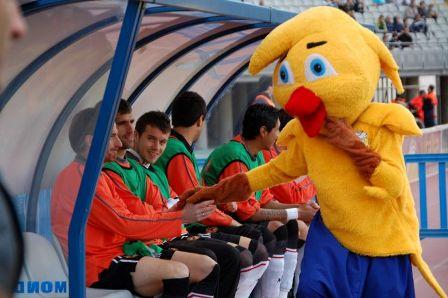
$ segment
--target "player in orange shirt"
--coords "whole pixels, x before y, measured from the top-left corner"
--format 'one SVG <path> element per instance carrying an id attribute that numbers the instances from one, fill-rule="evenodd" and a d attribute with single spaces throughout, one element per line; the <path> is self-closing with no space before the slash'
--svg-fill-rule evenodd
<path id="1" fill-rule="evenodd" d="M 418 95 L 410 100 L 410 104 L 416 111 L 418 119 L 419 119 L 423 122 L 424 121 L 423 106 L 423 101 L 425 97 L 427 97 L 426 91 L 424 90 L 420 90 Z"/>
<path id="2" fill-rule="evenodd" d="M 433 104 L 435 105 L 433 106 L 437 106 L 438 105 L 438 101 L 437 97 L 435 93 L 435 89 L 434 85 L 429 85 L 427 95 L 427 97 L 431 99 Z"/>
<path id="3" fill-rule="evenodd" d="M 164 237 L 174 237 L 180 235 L 182 222 L 191 222 L 205 217 L 214 211 L 214 207 L 210 202 L 196 205 L 187 204 L 182 211 L 159 213 L 149 207 L 144 215 L 134 212 L 127 207 L 124 200 L 133 198 L 122 198 L 117 191 L 115 183 L 101 172 L 86 228 L 86 252 L 87 286 L 112 289 L 127 289 L 136 295 L 152 296 L 163 292 L 163 297 L 186 297 L 190 291 L 189 281 L 193 283 L 192 291 L 203 297 L 213 297 L 217 285 L 216 262 L 207 256 L 147 246 L 142 241 L 148 244 L 151 240 Z M 72 216 L 74 204 L 84 168 L 84 163 L 89 150 L 96 118 L 97 109 L 85 109 L 74 116 L 69 131 L 70 144 L 77 155 L 74 161 L 59 174 L 54 187 L 51 204 L 51 215 L 53 231 L 61 243 L 66 255 L 68 251 L 67 242 L 68 226 Z M 121 145 L 114 125 L 104 161 L 114 160 Z M 159 258 L 147 257 L 151 255 Z"/>

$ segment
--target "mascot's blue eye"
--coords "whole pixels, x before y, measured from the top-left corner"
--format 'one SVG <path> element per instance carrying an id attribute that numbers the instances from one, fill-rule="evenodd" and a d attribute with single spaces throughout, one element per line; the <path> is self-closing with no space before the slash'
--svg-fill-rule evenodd
<path id="1" fill-rule="evenodd" d="M 282 64 L 280 71 L 280 79 L 283 83 L 287 83 L 288 81 L 288 73 L 286 67 L 283 65 Z"/>
<path id="2" fill-rule="evenodd" d="M 280 85 L 286 85 L 293 84 L 294 82 L 294 74 L 293 74 L 289 65 L 288 61 L 284 60 L 280 66 L 279 68 L 277 84 Z"/>
<path id="3" fill-rule="evenodd" d="M 307 81 L 311 82 L 325 77 L 337 75 L 337 74 L 330 62 L 326 58 L 319 54 L 314 53 L 310 55 L 306 58 L 304 68 L 305 66 L 305 76 Z"/>
<path id="4" fill-rule="evenodd" d="M 321 76 L 325 74 L 326 69 L 325 64 L 321 59 L 317 58 L 316 58 L 311 61 L 311 63 L 310 68 L 314 75 L 319 76 Z"/>

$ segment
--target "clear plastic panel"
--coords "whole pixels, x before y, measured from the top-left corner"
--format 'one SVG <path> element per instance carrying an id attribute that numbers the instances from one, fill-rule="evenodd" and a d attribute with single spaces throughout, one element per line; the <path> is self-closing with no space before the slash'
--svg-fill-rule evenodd
<path id="1" fill-rule="evenodd" d="M 252 29 L 230 34 L 209 42 L 193 50 L 181 57 L 173 63 L 156 78 L 151 83 L 142 93 L 134 104 L 135 116 L 138 117 L 147 111 L 155 109 L 165 111 L 174 97 L 191 76 L 201 67 L 202 67 L 215 55 L 228 46 L 244 38 L 249 34 L 253 33 L 257 29 Z M 148 46 L 147 52 L 143 55 L 136 54 L 134 64 L 143 64 L 148 66 L 149 71 L 141 72 L 140 76 L 144 78 L 163 61 L 167 59 L 186 46 L 213 34 L 214 32 L 218 32 L 239 25 L 234 23 L 211 23 L 209 24 L 204 24 L 184 29 L 169 35 Z M 179 48 L 179 44 L 183 45 Z"/>
<path id="2" fill-rule="evenodd" d="M 15 196 L 29 191 L 36 163 L 43 144 L 53 124 L 64 107 L 83 82 L 102 65 L 112 58 L 117 40 L 120 25 L 115 25 L 110 28 L 103 29 L 87 37 L 61 52 L 43 66 L 32 76 L 26 82 L 11 99 L 2 111 L 0 119 L 0 126 L 10 128 L 0 130 L 0 138 L 10 141 L 0 143 L 3 161 L 0 166 L 0 172 L 6 173 L 5 182 Z M 15 164 L 12 170 L 6 161 L 14 160 Z"/>
<path id="3" fill-rule="evenodd" d="M 200 138 L 196 144 L 195 149 L 199 158 L 206 157 L 211 150 L 233 138 L 233 130 L 234 124 L 240 121 L 247 105 L 248 99 L 235 96 L 230 96 L 231 93 L 227 92 L 223 94 L 222 99 L 218 104 L 215 102 L 214 108 L 208 117 L 205 129 L 202 133 Z M 193 85 L 190 90 L 200 93 L 208 104 L 219 89 L 230 77 L 234 72 L 245 64 L 249 59 L 259 42 L 258 41 L 250 45 L 237 51 L 212 68 Z"/>
<path id="4" fill-rule="evenodd" d="M 32 75 L 10 100 L 3 110 L 0 119 L 0 124 L 14 129 L 0 131 L 0 136 L 9 139 L 14 138 L 17 142 L 4 143 L 0 144 L 4 160 L 17 156 L 21 156 L 14 169 L 6 179 L 7 184 L 15 195 L 26 193 L 30 187 L 36 163 L 45 140 L 54 122 L 69 100 L 87 79 L 112 58 L 121 25 L 115 24 L 94 33 L 82 39 L 59 53 Z M 183 16 L 168 14 L 158 14 L 143 18 L 139 39 L 180 21 Z M 51 177 L 47 174 L 44 187 L 52 184 Z M 3 162 L 0 166 L 0 171 L 6 171 L 7 165 Z M 25 147 L 17 140 L 26 139 L 27 143 Z M 103 94 L 99 93 L 97 100 L 102 98 Z M 101 80 L 106 80 L 103 75 Z"/>
<path id="5" fill-rule="evenodd" d="M 13 59 L 6 59 L 4 64 L 3 79 L 5 85 L 11 81 L 15 76 L 35 59 L 53 46 L 62 41 L 71 35 L 91 25 L 101 21 L 115 16 L 121 19 L 125 6 L 125 2 L 114 0 L 108 0 L 104 1 L 87 1 L 58 6 L 35 13 L 26 17 L 26 21 L 28 25 L 28 34 L 21 40 L 13 44 L 10 50 L 10 55 Z"/>
<path id="6" fill-rule="evenodd" d="M 134 53 L 123 94 L 123 98 L 127 98 L 143 79 L 158 65 L 168 57 L 183 43 L 189 43 L 190 39 L 184 37 L 183 33 L 172 33 L 143 46 Z M 160 29 L 165 28 L 172 27 L 193 19 L 191 16 L 181 12 L 164 14 L 145 17 L 143 22 L 159 22 L 164 21 L 163 26 L 160 26 Z M 196 25 L 180 31 L 178 32 L 189 32 L 190 37 L 195 34 L 197 35 L 203 33 L 203 31 L 197 29 L 204 25 Z M 141 34 L 149 35 L 148 32 L 141 30 Z M 207 17 L 210 15 L 202 14 L 202 17 Z M 210 29 L 214 29 L 216 27 L 211 25 Z M 173 20 L 167 21 L 168 16 Z"/>
<path id="7" fill-rule="evenodd" d="M 96 81 L 92 87 L 87 91 L 78 104 L 73 110 L 61 129 L 53 145 L 50 155 L 50 157 L 46 165 L 42 181 L 41 188 L 44 189 L 51 188 L 54 183 L 55 179 L 58 174 L 66 165 L 69 162 L 75 157 L 75 154 L 71 148 L 68 137 L 69 127 L 73 117 L 79 111 L 93 106 L 101 100 L 104 94 L 103 95 L 109 74 L 108 70 L 100 79 Z"/>

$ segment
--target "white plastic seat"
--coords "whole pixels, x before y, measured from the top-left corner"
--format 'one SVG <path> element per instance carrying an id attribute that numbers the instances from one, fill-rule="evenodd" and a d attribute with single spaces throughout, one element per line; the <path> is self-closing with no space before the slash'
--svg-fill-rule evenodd
<path id="1" fill-rule="evenodd" d="M 55 247 L 45 238 L 40 235 L 33 233 L 27 232 L 23 234 L 25 245 L 25 253 L 24 270 L 20 279 L 24 284 L 24 293 L 14 295 L 18 297 L 68 297 L 68 289 L 67 266 L 60 246 L 56 238 L 54 238 Z M 87 288 L 87 297 L 94 298 L 106 297 L 109 298 L 133 298 L 132 294 L 126 290 L 108 290 Z M 34 294 L 29 294 L 28 283 L 32 282 L 34 286 Z M 58 286 L 59 291 L 55 290 Z"/>
<path id="2" fill-rule="evenodd" d="M 68 276 L 68 268 L 66 258 L 64 254 L 61 246 L 59 241 L 55 235 L 53 233 L 52 237 L 52 241 L 53 247 L 54 247 L 59 260 L 65 274 Z"/>
<path id="3" fill-rule="evenodd" d="M 129 298 L 133 297 L 129 291 L 125 290 L 108 290 L 104 289 L 86 288 L 86 296 L 89 298 L 99 298 L 103 297 L 110 298 Z M 56 236 L 53 234 L 53 245 L 58 256 L 60 262 L 67 277 L 68 275 L 68 268 L 66 260 L 61 246 Z"/>
<path id="4" fill-rule="evenodd" d="M 41 297 L 68 297 L 68 280 L 55 250 L 49 241 L 40 235 L 34 233 L 26 232 L 24 234 L 25 250 L 25 256 L 24 269 L 30 282 L 39 282 L 33 286 L 34 290 L 36 285 L 39 287 L 39 292 Z M 56 290 L 56 282 L 60 286 L 65 285 L 66 292 Z M 47 293 L 41 290 L 42 287 L 46 287 L 43 289 L 50 290 L 49 286 L 42 284 L 44 283 L 50 283 L 52 289 Z M 27 286 L 25 291 L 29 291 Z"/>

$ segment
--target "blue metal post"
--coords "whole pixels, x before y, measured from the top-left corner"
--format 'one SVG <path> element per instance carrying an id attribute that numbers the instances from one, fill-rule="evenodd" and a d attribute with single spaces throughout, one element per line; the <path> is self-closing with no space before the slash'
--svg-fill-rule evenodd
<path id="1" fill-rule="evenodd" d="M 439 162 L 439 189 L 440 207 L 439 205 L 440 211 L 440 224 L 442 229 L 446 229 L 448 228 L 447 221 L 447 210 L 446 189 L 446 163 L 444 162 Z"/>
<path id="2" fill-rule="evenodd" d="M 127 7 L 115 54 L 100 110 L 95 131 L 93 136 L 92 145 L 88 156 L 69 229 L 69 277 L 70 297 L 82 298 L 86 296 L 85 288 L 86 284 L 85 279 L 85 229 L 98 177 L 102 166 L 104 154 L 108 144 L 109 136 L 122 92 L 131 60 L 136 39 L 140 26 L 145 6 L 144 1 L 130 0 Z"/>
<path id="3" fill-rule="evenodd" d="M 422 162 L 418 162 L 419 172 L 419 177 L 420 199 L 420 225 L 422 229 L 427 229 L 428 227 L 427 214 L 427 204 L 426 177 L 426 163 Z"/>

